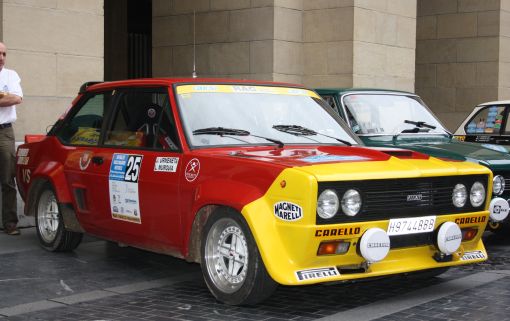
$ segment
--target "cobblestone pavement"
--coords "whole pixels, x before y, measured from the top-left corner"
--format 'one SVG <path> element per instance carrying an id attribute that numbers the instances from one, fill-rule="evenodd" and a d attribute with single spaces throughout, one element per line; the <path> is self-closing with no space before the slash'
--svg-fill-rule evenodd
<path id="1" fill-rule="evenodd" d="M 89 238 L 74 253 L 62 254 L 49 253 L 32 245 L 37 244 L 35 230 L 23 229 L 21 238 L 0 236 L 0 320 L 218 320 L 438 320 L 510 320 L 510 236 L 497 236 L 487 233 L 485 240 L 490 256 L 490 260 L 482 264 L 452 269 L 438 277 L 429 278 L 407 277 L 397 277 L 354 283 L 344 283 L 295 287 L 280 286 L 270 299 L 254 307 L 233 307 L 216 302 L 203 282 L 199 266 L 166 256 L 154 254 L 130 248 L 122 248 L 110 243 Z M 3 250 L 12 242 L 27 243 L 13 252 Z"/>

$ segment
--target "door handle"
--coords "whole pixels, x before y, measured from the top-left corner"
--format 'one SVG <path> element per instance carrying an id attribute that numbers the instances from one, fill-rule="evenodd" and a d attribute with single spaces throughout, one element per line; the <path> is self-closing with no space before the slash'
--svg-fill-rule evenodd
<path id="1" fill-rule="evenodd" d="M 104 160 L 103 157 L 99 156 L 95 156 L 93 157 L 92 158 L 92 162 L 95 164 L 99 165 L 103 164 Z"/>

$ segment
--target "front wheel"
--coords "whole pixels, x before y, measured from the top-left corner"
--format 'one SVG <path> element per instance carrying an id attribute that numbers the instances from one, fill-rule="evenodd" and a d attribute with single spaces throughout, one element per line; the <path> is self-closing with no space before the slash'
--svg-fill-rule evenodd
<path id="1" fill-rule="evenodd" d="M 50 185 L 48 184 L 42 188 L 37 197 L 35 218 L 37 234 L 42 247 L 49 251 L 56 252 L 72 251 L 80 244 L 83 234 L 69 231 L 66 231 L 59 205 L 54 192 Z"/>
<path id="2" fill-rule="evenodd" d="M 276 290 L 277 285 L 268 274 L 250 230 L 242 215 L 230 209 L 223 209 L 214 213 L 208 220 L 203 230 L 201 249 L 201 265 L 204 278 L 209 289 L 218 300 L 231 305 L 249 305 L 258 303 L 269 297 Z"/>

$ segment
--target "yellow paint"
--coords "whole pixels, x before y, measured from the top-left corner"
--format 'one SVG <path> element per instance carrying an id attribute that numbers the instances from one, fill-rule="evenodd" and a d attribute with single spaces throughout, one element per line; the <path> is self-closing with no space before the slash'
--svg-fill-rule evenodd
<path id="1" fill-rule="evenodd" d="M 389 179 L 482 174 L 488 175 L 489 180 L 488 185 L 487 200 L 491 197 L 492 173 L 485 167 L 467 162 L 447 162 L 436 159 L 426 160 L 402 160 L 392 157 L 388 161 L 372 162 L 361 162 L 314 165 L 286 169 L 275 179 L 272 185 L 264 196 L 244 207 L 242 213 L 248 223 L 253 234 L 266 267 L 272 278 L 280 284 L 295 285 L 363 278 L 415 271 L 432 268 L 475 263 L 485 259 L 465 261 L 459 260 L 464 252 L 480 250 L 487 256 L 481 237 L 488 220 L 488 201 L 485 209 L 475 212 L 437 216 L 435 228 L 447 221 L 454 221 L 460 218 L 485 216 L 487 219 L 474 223 L 462 224 L 462 227 L 477 227 L 480 231 L 474 239 L 468 242 L 463 242 L 460 250 L 454 255 L 451 262 L 437 263 L 432 257 L 438 250 L 432 245 L 391 250 L 385 259 L 370 266 L 368 271 L 364 273 L 348 274 L 304 281 L 297 281 L 296 271 L 328 267 L 357 266 L 365 262 L 356 250 L 356 244 L 367 229 L 377 227 L 386 230 L 388 226 L 388 220 L 362 222 L 342 224 L 316 225 L 316 206 L 318 181 L 342 181 L 376 179 Z M 303 215 L 301 219 L 290 222 L 275 217 L 273 205 L 281 200 L 299 205 L 302 209 Z M 349 251 L 342 255 L 316 256 L 320 242 L 325 240 L 343 240 L 351 242 Z M 351 235 L 317 236 L 317 230 L 330 229 L 346 229 L 360 227 L 360 234 Z M 281 180 L 287 181 L 284 189 L 280 185 Z"/>

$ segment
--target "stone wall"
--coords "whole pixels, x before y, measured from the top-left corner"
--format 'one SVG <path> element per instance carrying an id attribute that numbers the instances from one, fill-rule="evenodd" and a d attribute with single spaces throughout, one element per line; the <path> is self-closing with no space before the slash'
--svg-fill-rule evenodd
<path id="1" fill-rule="evenodd" d="M 510 40 L 510 4 L 508 0 L 418 0 L 416 67 L 416 90 L 450 130 L 454 130 L 473 108 L 476 104 L 508 97 L 510 86 Z"/>
<path id="2" fill-rule="evenodd" d="M 15 126 L 17 140 L 22 140 L 25 133 L 45 133 L 48 126 L 54 123 L 60 114 L 66 110 L 77 93 L 80 85 L 87 80 L 103 80 L 103 0 L 2 0 L 1 5 L 2 10 L 1 39 L 8 46 L 7 68 L 15 69 L 21 77 L 24 94 L 23 103 L 17 107 L 18 120 Z"/>
<path id="3" fill-rule="evenodd" d="M 153 76 L 191 76 L 193 61 L 193 10 L 196 10 L 196 64 L 199 76 L 232 77 L 302 83 L 311 87 L 338 87 L 363 86 L 414 90 L 414 71 L 416 11 L 416 0 L 241 0 L 237 1 L 221 0 L 153 0 Z"/>

